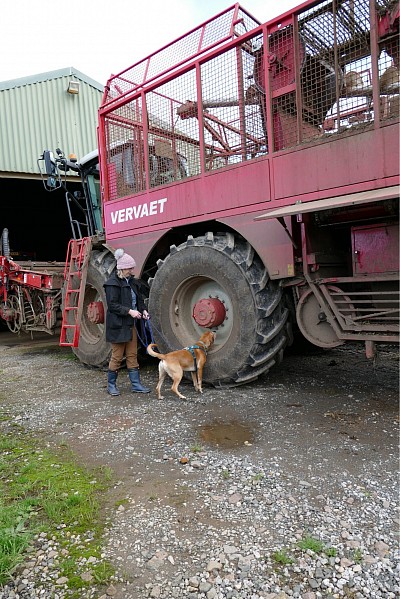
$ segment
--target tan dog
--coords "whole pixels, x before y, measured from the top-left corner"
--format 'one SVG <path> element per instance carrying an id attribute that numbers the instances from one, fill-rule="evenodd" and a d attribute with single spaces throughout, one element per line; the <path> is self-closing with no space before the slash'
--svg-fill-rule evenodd
<path id="1" fill-rule="evenodd" d="M 178 388 L 185 370 L 191 372 L 194 386 L 196 390 L 202 393 L 202 378 L 203 370 L 207 357 L 207 352 L 214 342 L 215 338 L 215 333 L 211 331 L 207 331 L 201 335 L 200 339 L 195 345 L 165 354 L 158 353 L 153 349 L 157 345 L 153 343 L 148 346 L 147 350 L 150 355 L 159 359 L 159 380 L 156 388 L 158 399 L 163 399 L 161 392 L 161 388 L 167 374 L 173 381 L 171 389 L 180 399 L 187 399 L 180 392 Z"/>

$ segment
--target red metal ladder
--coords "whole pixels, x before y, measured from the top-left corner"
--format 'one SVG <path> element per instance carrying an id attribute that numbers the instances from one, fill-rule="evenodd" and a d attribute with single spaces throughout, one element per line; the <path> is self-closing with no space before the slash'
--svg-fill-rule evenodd
<path id="1" fill-rule="evenodd" d="M 65 283 L 65 292 L 63 305 L 61 331 L 60 338 L 60 346 L 78 347 L 80 332 L 80 326 L 83 309 L 88 265 L 91 251 L 92 241 L 90 237 L 85 237 L 81 239 L 71 239 L 68 246 L 67 255 L 64 273 Z"/>

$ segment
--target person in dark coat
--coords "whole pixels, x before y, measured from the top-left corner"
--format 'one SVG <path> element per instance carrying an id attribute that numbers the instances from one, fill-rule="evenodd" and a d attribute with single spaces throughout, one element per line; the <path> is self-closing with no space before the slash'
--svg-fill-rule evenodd
<path id="1" fill-rule="evenodd" d="M 149 315 L 145 308 L 144 300 L 146 296 L 145 284 L 134 277 L 135 260 L 122 249 L 117 249 L 115 253 L 116 262 L 116 269 L 104 285 L 107 303 L 106 324 L 106 340 L 111 343 L 112 351 L 108 369 L 108 393 L 113 396 L 119 396 L 120 392 L 116 384 L 119 369 L 125 355 L 128 374 L 131 384 L 131 391 L 137 393 L 147 393 L 151 390 L 141 384 L 139 373 L 139 366 L 137 356 L 137 335 L 135 325 L 135 319 L 149 319 Z"/>

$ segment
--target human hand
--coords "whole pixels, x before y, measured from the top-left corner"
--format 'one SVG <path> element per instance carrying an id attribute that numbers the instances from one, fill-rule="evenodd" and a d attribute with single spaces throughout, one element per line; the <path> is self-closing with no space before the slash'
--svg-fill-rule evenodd
<path id="1" fill-rule="evenodd" d="M 149 320 L 150 319 L 150 315 L 149 314 L 145 309 L 142 314 L 142 315 L 145 320 Z"/>
<path id="2" fill-rule="evenodd" d="M 137 318 L 139 319 L 143 316 L 142 315 L 138 310 L 135 310 L 131 309 L 130 311 L 129 309 L 129 313 L 133 318 Z"/>

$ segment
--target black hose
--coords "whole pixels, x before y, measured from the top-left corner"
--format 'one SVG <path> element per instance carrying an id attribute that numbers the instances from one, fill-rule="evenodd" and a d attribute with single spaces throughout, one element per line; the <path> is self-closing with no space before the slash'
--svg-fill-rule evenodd
<path id="1" fill-rule="evenodd" d="M 4 228 L 1 235 L 0 242 L 0 254 L 8 258 L 10 258 L 10 247 L 9 242 L 8 229 Z"/>

